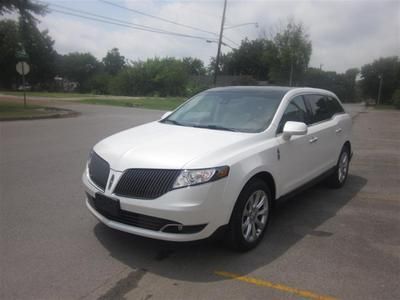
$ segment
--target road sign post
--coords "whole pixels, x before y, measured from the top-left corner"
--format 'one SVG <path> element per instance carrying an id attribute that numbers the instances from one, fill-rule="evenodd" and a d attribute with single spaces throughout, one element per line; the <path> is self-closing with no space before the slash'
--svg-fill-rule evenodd
<path id="1" fill-rule="evenodd" d="M 22 62 L 18 62 L 16 66 L 16 69 L 19 74 L 22 75 L 23 86 L 24 100 L 24 110 L 26 107 L 26 88 L 25 79 L 25 75 L 29 73 L 30 69 L 29 65 L 24 61 L 20 61 Z"/>

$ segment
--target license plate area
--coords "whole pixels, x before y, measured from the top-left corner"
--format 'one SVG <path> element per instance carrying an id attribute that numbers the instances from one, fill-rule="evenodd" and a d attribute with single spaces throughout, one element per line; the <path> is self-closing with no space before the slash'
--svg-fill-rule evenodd
<path id="1" fill-rule="evenodd" d="M 97 210 L 104 214 L 116 217 L 117 216 L 119 215 L 120 209 L 120 205 L 119 200 L 113 199 L 100 194 L 96 194 L 94 199 L 94 203 Z"/>

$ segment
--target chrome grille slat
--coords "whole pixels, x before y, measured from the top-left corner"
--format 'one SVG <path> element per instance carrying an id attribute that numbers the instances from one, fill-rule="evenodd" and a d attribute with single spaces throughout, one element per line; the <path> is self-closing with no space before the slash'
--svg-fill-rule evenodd
<path id="1" fill-rule="evenodd" d="M 180 170 L 163 169 L 127 169 L 121 177 L 114 191 L 114 194 L 121 196 L 144 199 L 154 199 L 170 191 L 176 179 L 180 172 Z"/>

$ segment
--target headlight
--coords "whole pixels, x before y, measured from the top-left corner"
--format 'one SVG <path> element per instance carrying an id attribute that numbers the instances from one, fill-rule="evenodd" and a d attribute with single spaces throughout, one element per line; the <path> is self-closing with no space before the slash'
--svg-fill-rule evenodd
<path id="1" fill-rule="evenodd" d="M 229 166 L 224 166 L 222 167 L 203 169 L 187 170 L 183 170 L 177 178 L 172 188 L 179 188 L 189 186 L 196 185 L 213 181 L 226 177 L 229 173 Z"/>

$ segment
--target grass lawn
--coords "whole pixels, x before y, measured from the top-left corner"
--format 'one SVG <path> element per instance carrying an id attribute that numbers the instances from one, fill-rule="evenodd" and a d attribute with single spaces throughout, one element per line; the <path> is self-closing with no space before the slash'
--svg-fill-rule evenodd
<path id="1" fill-rule="evenodd" d="M 90 98 L 77 101 L 81 103 L 103 105 L 119 106 L 128 107 L 134 107 L 150 109 L 163 110 L 173 110 L 186 100 L 186 98 L 180 97 L 142 97 L 144 98 L 121 99 L 114 99 Z"/>
<path id="2" fill-rule="evenodd" d="M 4 101 L 0 101 L 0 119 L 2 120 L 13 119 L 24 118 L 39 117 L 51 115 L 52 114 L 48 112 L 44 110 L 43 111 L 43 107 L 35 105 L 27 105 L 25 109 L 24 108 L 23 103 L 8 102 Z"/>
<path id="3" fill-rule="evenodd" d="M 91 94 L 70 93 L 48 92 L 35 92 L 27 91 L 26 94 L 28 97 L 31 96 L 39 97 L 60 98 L 73 98 L 92 97 L 96 95 Z M 21 91 L 0 91 L 0 94 L 9 95 L 19 96 L 23 96 L 23 92 Z"/>
<path id="4" fill-rule="evenodd" d="M 381 104 L 377 105 L 374 105 L 374 108 L 378 110 L 394 110 L 397 108 L 393 105 L 385 104 Z"/>

